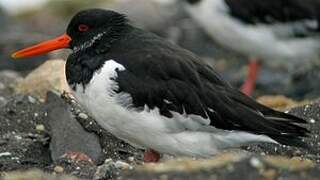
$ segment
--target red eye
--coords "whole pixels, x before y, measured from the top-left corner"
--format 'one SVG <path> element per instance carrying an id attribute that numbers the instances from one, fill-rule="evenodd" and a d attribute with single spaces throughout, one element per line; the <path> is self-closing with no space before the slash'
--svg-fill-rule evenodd
<path id="1" fill-rule="evenodd" d="M 78 26 L 78 30 L 81 32 L 85 32 L 89 30 L 89 26 L 84 24 L 81 24 Z"/>

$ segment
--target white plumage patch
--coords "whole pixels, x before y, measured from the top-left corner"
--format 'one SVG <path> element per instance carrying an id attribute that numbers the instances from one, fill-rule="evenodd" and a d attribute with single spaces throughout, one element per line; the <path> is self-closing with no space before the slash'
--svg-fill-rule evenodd
<path id="1" fill-rule="evenodd" d="M 133 107 L 131 95 L 127 93 L 114 93 L 119 88 L 116 80 L 118 71 L 126 71 L 125 67 L 113 60 L 108 60 L 99 71 L 96 72 L 84 92 L 82 85 L 78 85 L 74 94 L 77 99 L 91 114 L 102 127 L 119 138 L 135 146 L 143 148 L 150 148 L 160 152 L 175 155 L 198 156 L 203 157 L 213 155 L 226 148 L 234 147 L 251 142 L 275 142 L 268 137 L 255 135 L 243 132 L 231 131 L 225 131 L 209 126 L 210 120 L 195 115 L 181 114 L 172 111 L 173 119 L 160 115 L 159 108 L 151 109 L 146 105 L 143 109 L 138 111 Z"/>

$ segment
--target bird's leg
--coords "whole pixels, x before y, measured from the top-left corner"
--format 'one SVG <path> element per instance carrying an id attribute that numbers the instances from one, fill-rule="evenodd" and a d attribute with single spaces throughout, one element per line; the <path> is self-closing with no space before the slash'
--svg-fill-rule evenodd
<path id="1" fill-rule="evenodd" d="M 160 158 L 160 154 L 157 152 L 151 149 L 147 149 L 144 153 L 144 162 L 148 163 L 152 163 L 159 162 Z"/>
<path id="2" fill-rule="evenodd" d="M 241 91 L 245 94 L 249 96 L 252 96 L 253 92 L 255 88 L 257 78 L 261 65 L 257 58 L 256 60 L 254 57 L 254 59 L 250 59 L 250 63 L 248 65 L 248 72 L 247 77 L 244 83 L 241 87 Z"/>

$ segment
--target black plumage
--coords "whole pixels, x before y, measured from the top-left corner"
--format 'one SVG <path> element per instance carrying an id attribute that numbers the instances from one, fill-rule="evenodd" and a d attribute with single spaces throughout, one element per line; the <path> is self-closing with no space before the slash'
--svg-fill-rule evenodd
<path id="1" fill-rule="evenodd" d="M 128 93 L 132 98 L 132 106 L 138 110 L 143 109 L 146 104 L 150 109 L 159 108 L 160 114 L 169 118 L 173 118 L 172 112 L 188 115 L 198 115 L 204 118 L 210 118 L 210 125 L 223 130 L 237 130 L 244 131 L 256 134 L 266 135 L 282 144 L 307 147 L 300 139 L 308 135 L 308 130 L 298 125 L 305 124 L 306 121 L 298 117 L 273 110 L 258 103 L 232 87 L 227 83 L 209 66 L 200 61 L 198 57 L 192 53 L 168 42 L 155 35 L 131 26 L 123 16 L 119 14 L 123 20 L 117 22 L 118 26 L 103 37 L 101 40 L 97 41 L 89 47 L 73 54 L 68 59 L 66 69 L 67 80 L 71 86 L 81 83 L 85 87 L 92 77 L 94 72 L 99 70 L 104 62 L 111 59 L 124 66 L 125 71 L 118 71 L 118 76 L 114 81 L 118 83 L 119 89 L 115 90 L 116 93 Z M 110 24 L 105 16 L 102 17 L 106 24 Z M 80 37 L 78 42 L 83 42 Z M 78 46 L 77 43 L 72 46 Z M 111 36 L 113 40 L 110 41 Z"/>
<path id="2" fill-rule="evenodd" d="M 260 23 L 266 23 L 268 24 L 276 22 L 291 22 L 305 20 L 313 20 L 318 19 L 320 4 L 320 0 L 270 0 L 266 1 L 256 0 L 224 0 L 228 6 L 230 10 L 230 14 L 235 17 L 247 23 L 253 24 Z"/>

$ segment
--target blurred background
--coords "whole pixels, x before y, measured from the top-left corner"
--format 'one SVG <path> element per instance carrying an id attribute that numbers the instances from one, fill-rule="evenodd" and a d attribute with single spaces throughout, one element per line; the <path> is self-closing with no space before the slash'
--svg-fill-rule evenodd
<path id="1" fill-rule="evenodd" d="M 67 25 L 71 17 L 77 12 L 82 9 L 93 8 L 99 8 L 112 9 L 127 14 L 133 24 L 144 29 L 155 33 L 162 37 L 195 53 L 200 56 L 202 60 L 211 65 L 228 81 L 234 86 L 239 87 L 243 82 L 247 73 L 246 65 L 248 61 L 246 56 L 232 51 L 222 47 L 208 36 L 200 26 L 189 16 L 181 2 L 177 0 L 92 0 L 88 1 L 84 0 L 27 0 L 22 3 L 21 0 L 0 0 L 0 27 L 1 31 L 0 36 L 0 71 L 5 70 L 11 70 L 25 75 L 49 59 L 66 58 L 69 52 L 67 50 L 57 51 L 47 56 L 38 57 L 25 60 L 20 60 L 14 61 L 9 57 L 13 51 L 34 43 L 50 38 L 54 37 L 64 32 Z M 292 75 L 288 76 L 282 67 L 270 67 L 264 66 L 258 80 L 257 89 L 254 95 L 256 97 L 267 94 L 275 95 L 281 94 L 297 100 L 306 99 L 313 99 L 320 96 L 320 83 L 315 83 L 320 81 L 320 64 L 313 63 L 296 70 Z"/>

